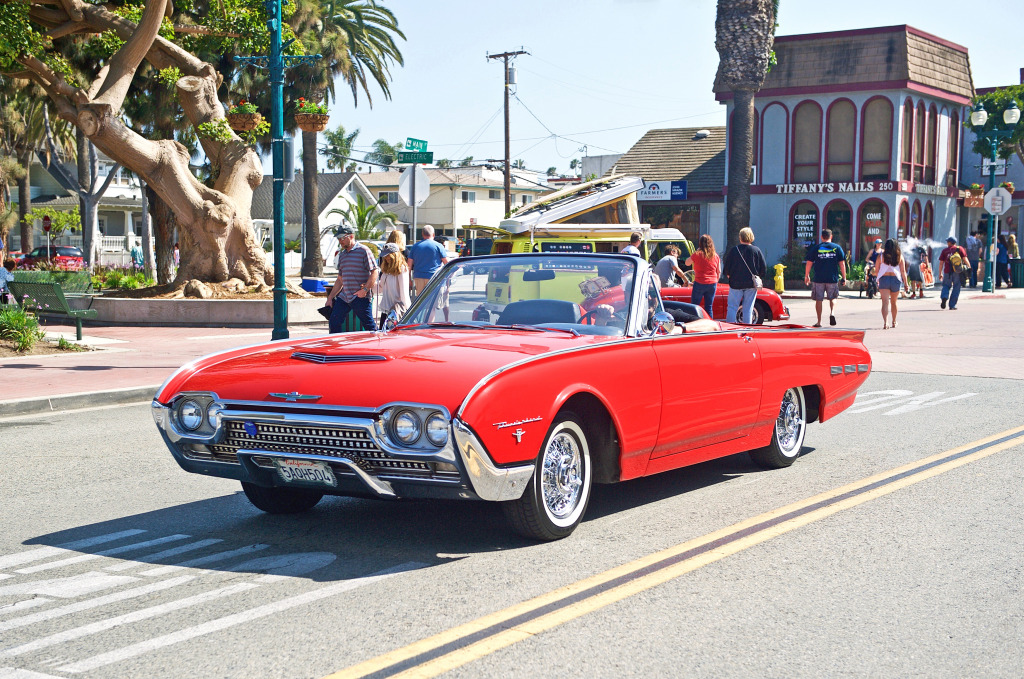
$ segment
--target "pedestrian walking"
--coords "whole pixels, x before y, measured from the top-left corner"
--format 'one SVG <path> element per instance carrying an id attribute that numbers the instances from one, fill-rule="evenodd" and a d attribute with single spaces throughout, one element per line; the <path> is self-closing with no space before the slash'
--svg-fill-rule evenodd
<path id="1" fill-rule="evenodd" d="M 691 298 L 691 304 L 703 306 L 709 317 L 713 318 L 712 306 L 717 290 L 717 286 L 721 273 L 721 261 L 719 256 L 716 252 L 712 237 L 708 234 L 700 235 L 697 248 L 691 256 L 686 259 L 685 264 L 693 268 L 694 276 Z"/>
<path id="2" fill-rule="evenodd" d="M 370 292 L 375 286 L 380 270 L 370 249 L 364 245 L 356 242 L 355 231 L 351 226 L 344 225 L 337 228 L 335 232 L 339 241 L 340 249 L 338 259 L 338 276 L 327 298 L 326 306 L 331 307 L 331 314 L 329 318 L 329 333 L 340 333 L 350 311 L 354 311 L 366 330 L 377 331 L 377 326 L 372 316 Z"/>
<path id="3" fill-rule="evenodd" d="M 381 262 L 381 274 L 378 285 L 378 289 L 381 295 L 379 307 L 382 321 L 390 311 L 394 311 L 397 319 L 401 319 L 410 306 L 409 286 L 410 281 L 408 265 L 403 254 L 397 250 L 385 254 Z"/>
<path id="4" fill-rule="evenodd" d="M 642 241 L 642 234 L 635 232 L 631 234 L 629 245 L 625 246 L 621 251 L 622 254 L 629 254 L 642 258 L 642 254 L 639 248 Z"/>
<path id="5" fill-rule="evenodd" d="M 662 287 L 673 287 L 677 285 L 675 278 L 678 274 L 680 280 L 684 281 L 684 273 L 678 265 L 678 258 L 680 254 L 680 249 L 674 245 L 669 245 L 665 250 L 666 254 L 657 263 L 654 268 L 655 274 L 659 277 Z"/>
<path id="6" fill-rule="evenodd" d="M 874 240 L 874 247 L 868 254 L 865 261 L 865 272 L 866 294 L 869 300 L 878 292 L 876 271 L 877 259 L 883 254 L 883 243 L 882 239 L 878 238 Z"/>
<path id="7" fill-rule="evenodd" d="M 958 245 L 955 237 L 950 236 L 947 240 L 947 247 L 940 252 L 939 259 L 939 275 L 942 286 L 940 307 L 946 309 L 948 300 L 950 310 L 956 310 L 962 282 L 961 274 L 970 266 L 968 255 L 964 248 Z"/>
<path id="8" fill-rule="evenodd" d="M 910 288 L 907 265 L 900 248 L 896 241 L 890 237 L 885 243 L 882 256 L 878 259 L 877 278 L 877 283 L 881 299 L 881 312 L 883 320 L 883 329 L 897 328 L 897 302 L 901 287 Z M 887 318 L 891 312 L 891 327 Z"/>
<path id="9" fill-rule="evenodd" d="M 766 262 L 762 251 L 753 244 L 755 238 L 751 227 L 744 227 L 739 232 L 739 243 L 731 248 L 727 253 L 724 265 L 724 272 L 729 285 L 728 301 L 726 321 L 737 322 L 738 311 L 742 307 L 742 315 L 738 321 L 747 324 L 753 324 L 753 309 L 757 291 L 761 286 L 761 282 L 766 275 Z"/>
<path id="10" fill-rule="evenodd" d="M 1010 259 L 1019 259 L 1020 257 L 1019 247 L 1016 240 L 1016 236 L 1013 234 L 1009 234 L 1007 237 L 1007 245 Z"/>
<path id="11" fill-rule="evenodd" d="M 11 302 L 11 295 L 7 286 L 8 282 L 14 281 L 14 277 L 13 272 L 16 266 L 16 262 L 12 257 L 3 262 L 3 266 L 0 269 L 0 304 L 7 304 Z"/>
<path id="12" fill-rule="evenodd" d="M 447 250 L 434 239 L 434 228 L 428 224 L 421 227 L 422 239 L 408 250 L 408 262 L 411 266 L 416 296 L 420 294 L 431 278 L 448 260 Z"/>
<path id="13" fill-rule="evenodd" d="M 968 257 L 969 265 L 968 274 L 970 288 L 977 288 L 978 272 L 978 265 L 981 258 L 982 241 L 978 237 L 977 231 L 971 231 L 965 241 L 965 247 Z"/>
<path id="14" fill-rule="evenodd" d="M 1007 288 L 1012 287 L 1009 272 L 1009 252 L 1006 238 L 1003 234 L 999 234 L 997 241 L 996 268 L 995 267 L 996 278 L 996 288 L 1001 287 L 1001 283 L 1005 281 Z"/>
<path id="15" fill-rule="evenodd" d="M 927 252 L 925 248 L 921 246 L 917 246 L 910 249 L 907 257 L 903 259 L 906 268 L 907 276 L 909 283 L 906 287 L 908 297 L 912 300 L 915 296 L 924 297 L 924 278 L 922 268 L 922 264 L 927 258 Z"/>
<path id="16" fill-rule="evenodd" d="M 811 285 L 811 295 L 814 300 L 817 319 L 813 327 L 821 327 L 821 322 L 824 300 L 828 299 L 830 310 L 829 322 L 833 327 L 837 324 L 835 313 L 835 300 L 838 296 L 838 282 L 846 282 L 846 268 L 845 253 L 840 245 L 832 242 L 832 231 L 826 228 L 821 230 L 821 242 L 807 248 L 805 270 L 805 285 Z M 814 282 L 810 282 L 812 267 L 814 272 Z"/>

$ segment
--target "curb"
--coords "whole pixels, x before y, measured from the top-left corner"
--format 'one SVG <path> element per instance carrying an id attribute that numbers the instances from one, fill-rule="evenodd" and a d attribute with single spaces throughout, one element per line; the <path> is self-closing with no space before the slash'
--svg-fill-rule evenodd
<path id="1" fill-rule="evenodd" d="M 144 386 L 93 392 L 88 392 L 36 398 L 0 401 L 0 418 L 51 412 L 74 410 L 93 407 L 136 403 L 151 401 L 160 385 Z"/>

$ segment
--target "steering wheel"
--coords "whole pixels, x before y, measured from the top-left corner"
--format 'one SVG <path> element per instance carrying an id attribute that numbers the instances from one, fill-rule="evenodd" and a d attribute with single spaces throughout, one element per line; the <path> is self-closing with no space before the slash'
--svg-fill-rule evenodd
<path id="1" fill-rule="evenodd" d="M 579 322 L 580 324 L 593 325 L 597 325 L 596 320 L 596 312 L 599 308 L 595 307 L 595 308 L 585 313 L 580 317 Z M 621 322 L 621 325 L 616 327 L 624 327 L 626 318 L 623 310 L 615 311 L 608 317 L 609 321 L 615 319 Z M 611 323 L 605 323 L 605 325 L 609 325 Z"/>
<path id="2" fill-rule="evenodd" d="M 677 278 L 681 278 L 684 286 L 692 285 L 694 280 L 694 273 L 692 269 L 684 272 L 680 277 L 677 273 Z"/>

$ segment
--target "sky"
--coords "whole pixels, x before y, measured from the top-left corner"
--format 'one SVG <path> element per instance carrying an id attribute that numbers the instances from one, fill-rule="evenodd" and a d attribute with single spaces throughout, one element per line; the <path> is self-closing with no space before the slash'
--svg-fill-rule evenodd
<path id="1" fill-rule="evenodd" d="M 442 0 L 381 0 L 395 15 L 407 40 L 398 42 L 406 65 L 393 67 L 389 101 L 371 84 L 372 108 L 362 92 L 356 106 L 344 83 L 339 83 L 329 126 L 360 131 L 355 144 L 360 158 L 379 137 L 396 144 L 410 137 L 426 140 L 436 159 L 503 158 L 503 63 L 486 55 L 521 50 L 530 53 L 515 58 L 518 80 L 510 100 L 511 158 L 524 160 L 528 169 L 544 172 L 551 166 L 568 175 L 572 158 L 625 152 L 650 129 L 725 125 L 725 107 L 714 100 L 712 87 L 719 59 L 714 44 L 716 3 L 711 0 Z M 892 0 L 780 0 L 777 36 L 907 24 L 968 48 L 975 88 L 1019 84 L 1024 58 L 1012 4 Z"/>

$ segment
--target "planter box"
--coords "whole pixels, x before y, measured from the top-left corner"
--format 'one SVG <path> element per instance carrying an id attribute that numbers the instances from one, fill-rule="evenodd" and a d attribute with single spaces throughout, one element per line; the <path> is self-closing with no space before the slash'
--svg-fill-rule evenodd
<path id="1" fill-rule="evenodd" d="M 138 299 L 103 297 L 91 297 L 91 308 L 97 311 L 97 317 L 89 324 L 161 326 L 242 327 L 274 327 L 273 299 L 249 300 L 153 299 Z M 323 323 L 324 319 L 316 310 L 325 304 L 322 297 L 289 299 L 287 303 L 289 324 L 302 324 Z M 88 299 L 75 300 L 74 308 L 79 304 L 88 309 Z"/>
<path id="2" fill-rule="evenodd" d="M 316 132 L 324 130 L 328 124 L 329 114 L 296 113 L 294 117 L 299 128 L 307 132 Z"/>

